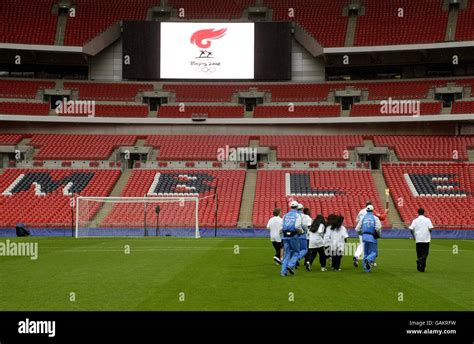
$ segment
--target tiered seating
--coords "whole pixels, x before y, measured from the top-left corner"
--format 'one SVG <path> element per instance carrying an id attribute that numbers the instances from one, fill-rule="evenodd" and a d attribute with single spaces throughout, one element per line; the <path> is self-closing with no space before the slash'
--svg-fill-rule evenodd
<path id="1" fill-rule="evenodd" d="M 467 161 L 467 147 L 474 146 L 474 136 L 432 136 L 428 135 L 424 136 L 376 136 L 374 138 L 374 143 L 378 146 L 387 146 L 393 148 L 399 160 L 406 161 Z"/>
<path id="2" fill-rule="evenodd" d="M 52 5 L 58 1 L 54 0 L 37 0 L 33 1 L 21 0 L 4 0 L 0 2 L 0 42 L 12 43 L 37 44 L 53 45 L 56 30 L 57 16 L 52 13 Z"/>
<path id="3" fill-rule="evenodd" d="M 149 113 L 147 105 L 113 105 L 95 104 L 95 117 L 147 117 Z M 64 114 L 58 114 L 61 116 L 87 116 L 90 114 L 84 112 L 80 113 L 70 114 L 71 113 Z"/>
<path id="4" fill-rule="evenodd" d="M 155 0 L 103 0 L 99 1 L 91 0 L 81 0 L 76 2 L 76 17 L 68 17 L 64 43 L 66 45 L 79 46 L 83 45 L 115 23 L 120 21 L 133 20 L 145 20 L 148 8 L 157 4 Z"/>
<path id="5" fill-rule="evenodd" d="M 48 115 L 49 113 L 50 103 L 33 103 L 11 102 L 0 102 L 0 114 L 23 115 Z"/>
<path id="6" fill-rule="evenodd" d="M 474 2 L 469 1 L 466 9 L 459 10 L 458 17 L 456 27 L 456 31 L 455 40 L 474 40 L 474 24 L 473 20 L 474 16 Z"/>
<path id="7" fill-rule="evenodd" d="M 299 118 L 302 117 L 336 117 L 340 116 L 341 109 L 340 105 L 295 105 L 292 112 L 288 110 L 291 109 L 287 106 L 257 106 L 252 117 L 259 118 L 291 117 Z"/>
<path id="8" fill-rule="evenodd" d="M 259 89 L 271 92 L 272 97 L 272 101 L 277 102 L 286 102 L 284 101 L 293 102 L 316 101 L 326 101 L 330 90 L 344 89 L 345 84 L 341 83 L 330 83 L 318 84 L 302 83 L 300 84 L 276 84 L 272 85 L 266 84 L 260 84 Z"/>
<path id="9" fill-rule="evenodd" d="M 173 105 L 160 107 L 158 114 L 158 117 L 171 118 L 190 118 L 194 114 L 205 114 L 209 118 L 237 118 L 244 117 L 244 106 L 216 106 L 194 105 L 187 105 L 182 108 L 179 106 Z M 185 111 L 180 111 L 182 109 Z"/>
<path id="10" fill-rule="evenodd" d="M 0 134 L 0 145 L 15 145 L 19 143 L 23 138 L 23 135 L 21 134 Z"/>
<path id="11" fill-rule="evenodd" d="M 389 1 L 367 0 L 365 3 L 365 15 L 357 17 L 357 22 L 354 45 L 361 46 L 428 43 L 439 42 L 444 41 L 448 16 L 448 12 L 442 10 L 442 2 L 427 0 L 415 1 L 407 0 Z M 398 13 L 400 8 L 403 9 L 403 16 L 399 18 Z"/>
<path id="12" fill-rule="evenodd" d="M 446 86 L 448 82 L 461 86 L 474 85 L 474 79 L 459 79 L 455 80 L 439 79 L 429 79 L 425 80 L 397 81 L 373 82 L 337 82 L 315 83 L 291 83 L 279 84 L 257 83 L 213 84 L 165 84 L 162 88 L 166 91 L 171 91 L 176 92 L 176 102 L 230 102 L 234 93 L 241 91 L 249 91 L 250 87 L 257 88 L 259 92 L 270 92 L 272 101 L 275 102 L 309 102 L 326 101 L 330 91 L 343 90 L 348 86 L 354 87 L 355 89 L 368 91 L 369 100 L 385 100 L 389 98 L 401 100 L 406 99 L 423 99 L 427 97 L 429 89 L 433 87 L 441 87 Z"/>
<path id="13" fill-rule="evenodd" d="M 390 97 L 394 99 L 419 99 L 426 98 L 430 86 L 445 85 L 447 81 L 425 80 L 418 80 L 416 81 L 381 82 L 367 83 L 359 83 L 353 84 L 359 88 L 366 88 L 369 93 L 369 100 L 384 100 Z"/>
<path id="14" fill-rule="evenodd" d="M 203 2 L 197 2 L 194 0 L 171 0 L 167 2 L 175 9 L 184 9 L 185 18 L 192 19 L 224 19 L 228 20 L 235 19 L 240 19 L 244 10 L 250 6 L 256 5 L 254 0 L 235 0 L 231 1 L 211 0 Z"/>
<path id="15" fill-rule="evenodd" d="M 120 170 L 78 170 L 6 169 L 0 179 L 0 223 L 0 227 L 13 227 L 18 223 L 24 223 L 28 226 L 41 227 L 70 227 L 73 219 L 70 203 L 72 194 L 84 196 L 108 196 L 120 175 Z M 91 220 L 99 208 L 92 206 L 82 220 Z M 73 184 L 68 186 L 69 181 Z"/>
<path id="16" fill-rule="evenodd" d="M 198 194 L 200 199 L 199 206 L 199 221 L 200 227 L 207 227 L 214 226 L 216 208 L 214 195 L 216 186 L 219 200 L 218 215 L 218 223 L 220 227 L 231 227 L 236 226 L 239 214 L 242 193 L 245 177 L 245 171 L 241 170 L 168 170 L 164 171 L 154 170 L 135 170 L 130 178 L 121 195 L 128 197 L 147 195 L 158 173 L 160 173 L 159 179 L 153 192 L 158 191 L 156 195 L 160 196 L 165 192 L 169 196 L 177 195 L 182 196 L 187 193 Z M 143 204 L 135 205 L 131 204 L 123 205 L 115 205 L 102 225 L 109 227 L 128 227 L 132 224 L 143 224 Z M 194 209 L 183 207 L 181 212 L 177 204 L 169 205 L 161 203 L 160 222 L 160 227 L 191 227 L 195 222 L 193 216 L 195 216 Z M 147 214 L 147 222 L 152 229 L 156 224 L 156 214 L 150 210 Z M 184 191 L 186 185 L 196 188 L 188 192 Z M 189 178 L 197 178 L 195 181 Z"/>
<path id="17" fill-rule="evenodd" d="M 133 145 L 136 141 L 136 136 L 128 135 L 72 135 L 50 134 L 39 134 L 33 135 L 29 144 L 38 149 L 34 156 L 34 159 L 41 160 L 107 160 L 112 153 L 118 146 Z"/>
<path id="18" fill-rule="evenodd" d="M 253 225 L 260 227 L 265 226 L 275 207 L 281 208 L 283 212 L 287 212 L 290 198 L 296 199 L 306 207 L 310 207 L 313 217 L 321 213 L 326 216 L 331 213 L 342 214 L 345 218 L 345 226 L 354 227 L 357 214 L 364 207 L 367 200 L 371 200 L 378 211 L 383 209 L 373 180 L 370 171 L 353 170 L 305 171 L 275 171 L 259 170 L 257 177 L 257 183 L 253 213 Z M 305 195 L 301 194 L 286 195 L 287 186 L 285 177 L 287 173 L 296 175 L 304 174 L 309 176 L 310 188 Z M 294 178 L 301 183 L 296 182 L 289 190 L 297 190 L 301 185 L 302 178 Z M 386 227 L 388 222 L 383 222 Z"/>
<path id="19" fill-rule="evenodd" d="M 164 84 L 163 90 L 176 92 L 176 102 L 230 102 L 234 93 L 238 91 L 248 91 L 250 84 L 240 83 L 242 84 Z"/>
<path id="20" fill-rule="evenodd" d="M 119 101 L 135 101 L 136 94 L 140 91 L 153 91 L 153 84 L 140 84 L 118 83 L 96 83 L 74 82 L 64 82 L 64 89 L 74 89 L 79 91 L 79 98 L 83 100 L 96 100 Z"/>
<path id="21" fill-rule="evenodd" d="M 319 161 L 323 160 L 330 161 L 341 161 L 349 159 L 348 150 L 354 147 L 363 145 L 361 136 L 356 135 L 352 136 L 308 136 L 299 135 L 295 136 L 260 136 L 260 146 L 267 146 L 277 150 L 277 160 L 284 161 Z"/>
<path id="22" fill-rule="evenodd" d="M 320 43 L 323 47 L 339 47 L 344 46 L 344 43 L 348 19 L 347 17 L 342 16 L 343 8 L 348 2 L 344 0 L 336 0 L 332 1 L 318 0 L 309 1 L 303 0 L 265 0 L 265 4 L 273 9 L 273 20 L 278 21 L 296 21 Z M 289 8 L 294 9 L 294 18 L 289 17 Z"/>
<path id="23" fill-rule="evenodd" d="M 146 145 L 160 149 L 156 160 L 200 160 L 215 161 L 218 157 L 218 149 L 228 147 L 247 147 L 249 142 L 249 136 L 230 136 L 208 135 L 172 135 L 154 136 L 152 135 L 147 137 Z"/>
<path id="24" fill-rule="evenodd" d="M 474 101 L 456 101 L 454 102 L 453 103 L 452 110 L 451 114 L 473 114 L 474 112 Z"/>
<path id="25" fill-rule="evenodd" d="M 453 163 L 445 164 L 384 164 L 382 168 L 384 176 L 393 198 L 403 202 L 394 202 L 404 222 L 409 225 L 413 219 L 417 217 L 417 210 L 420 206 L 425 209 L 427 215 L 438 229 L 472 227 L 474 223 L 472 212 L 474 201 L 472 193 L 474 189 L 474 168 L 472 164 Z"/>
<path id="26" fill-rule="evenodd" d="M 412 116 L 416 114 L 410 107 L 401 107 L 400 110 L 403 111 L 407 110 L 406 112 L 398 113 L 382 113 L 382 104 L 364 104 L 358 103 L 353 105 L 351 109 L 350 116 L 400 116 L 407 115 Z M 436 115 L 441 113 L 442 107 L 441 102 L 421 102 L 419 110 L 420 110 L 420 115 Z"/>
<path id="27" fill-rule="evenodd" d="M 34 99 L 38 90 L 48 88 L 54 88 L 55 84 L 54 82 L 44 81 L 20 80 L 0 79 L 0 98 L 17 98 Z"/>

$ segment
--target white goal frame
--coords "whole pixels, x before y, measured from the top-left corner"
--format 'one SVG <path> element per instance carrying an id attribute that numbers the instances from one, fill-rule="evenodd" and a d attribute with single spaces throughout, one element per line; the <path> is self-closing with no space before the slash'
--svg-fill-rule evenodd
<path id="1" fill-rule="evenodd" d="M 75 205 L 75 238 L 82 238 L 79 236 L 80 212 L 80 205 L 81 201 L 88 201 L 86 200 L 108 202 L 119 201 L 123 203 L 155 203 L 161 200 L 166 201 L 171 201 L 182 202 L 182 201 L 195 203 L 195 233 L 194 238 L 200 238 L 199 223 L 199 197 L 195 196 L 187 196 L 159 196 L 137 197 L 111 197 L 107 196 L 103 197 L 77 196 L 74 203 Z"/>

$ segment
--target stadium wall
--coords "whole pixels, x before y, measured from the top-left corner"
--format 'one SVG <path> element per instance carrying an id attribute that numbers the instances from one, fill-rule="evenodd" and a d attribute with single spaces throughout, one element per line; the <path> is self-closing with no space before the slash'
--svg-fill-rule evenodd
<path id="1" fill-rule="evenodd" d="M 90 58 L 89 65 L 89 79 L 94 80 L 122 81 L 122 39 L 120 39 L 114 43 L 95 56 Z"/>
<path id="2" fill-rule="evenodd" d="M 2 122 L 2 133 L 39 133 L 74 134 L 105 134 L 128 135 L 173 134 L 194 135 L 198 134 L 213 135 L 371 135 L 375 134 L 380 135 L 455 135 L 460 132 L 459 128 L 462 124 L 454 122 L 433 122 L 387 123 L 347 123 L 306 125 L 302 127 L 298 125 L 215 125 L 197 125 L 193 124 L 173 125 L 144 125 L 134 124 L 131 118 L 130 124 L 101 124 L 75 123 L 72 127 L 69 123 Z"/>
<path id="3" fill-rule="evenodd" d="M 314 81 L 321 82 L 325 81 L 325 66 L 324 62 L 322 58 L 315 58 L 300 44 L 293 38 L 292 51 L 292 81 Z"/>

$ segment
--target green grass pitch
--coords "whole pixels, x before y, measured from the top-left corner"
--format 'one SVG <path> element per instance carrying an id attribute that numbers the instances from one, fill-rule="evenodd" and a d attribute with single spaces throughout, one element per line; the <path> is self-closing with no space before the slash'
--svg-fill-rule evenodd
<path id="1" fill-rule="evenodd" d="M 474 310 L 473 295 L 474 240 L 432 240 L 426 273 L 420 273 L 416 270 L 414 241 L 407 239 L 383 239 L 379 241 L 378 267 L 371 273 L 364 273 L 361 268 L 355 269 L 350 257 L 342 257 L 342 271 L 320 272 L 316 259 L 313 271 L 309 272 L 300 267 L 295 276 L 279 277 L 279 267 L 272 261 L 273 249 L 268 238 L 148 238 L 75 239 L 71 238 L 29 238 L 25 240 L 38 242 L 38 260 L 32 260 L 28 257 L 0 257 L 0 310 L 73 310 L 163 310 L 167 311 L 194 310 L 224 311 L 233 310 L 305 310 L 318 311 L 341 310 L 389 310 L 394 311 L 417 310 Z M 453 255 L 453 245 L 457 245 L 459 252 Z M 125 245 L 130 246 L 130 254 L 125 253 Z M 239 249 L 239 254 L 235 254 L 235 244 Z M 16 242 L 23 239 L 9 239 Z"/>

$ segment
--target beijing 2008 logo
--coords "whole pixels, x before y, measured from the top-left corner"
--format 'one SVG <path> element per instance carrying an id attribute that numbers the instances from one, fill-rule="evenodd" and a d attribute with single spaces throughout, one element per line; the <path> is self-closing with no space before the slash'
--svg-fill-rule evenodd
<path id="1" fill-rule="evenodd" d="M 213 51 L 209 49 L 211 47 L 212 41 L 222 38 L 225 34 L 228 28 L 217 29 L 211 28 L 213 29 L 204 29 L 196 31 L 192 34 L 190 40 L 192 44 L 196 45 L 199 49 L 199 56 L 196 56 L 192 62 L 191 60 L 191 65 L 195 68 L 196 72 L 202 72 L 207 74 L 211 74 L 216 71 L 216 67 L 220 66 L 220 62 L 212 60 L 215 58 Z"/>

